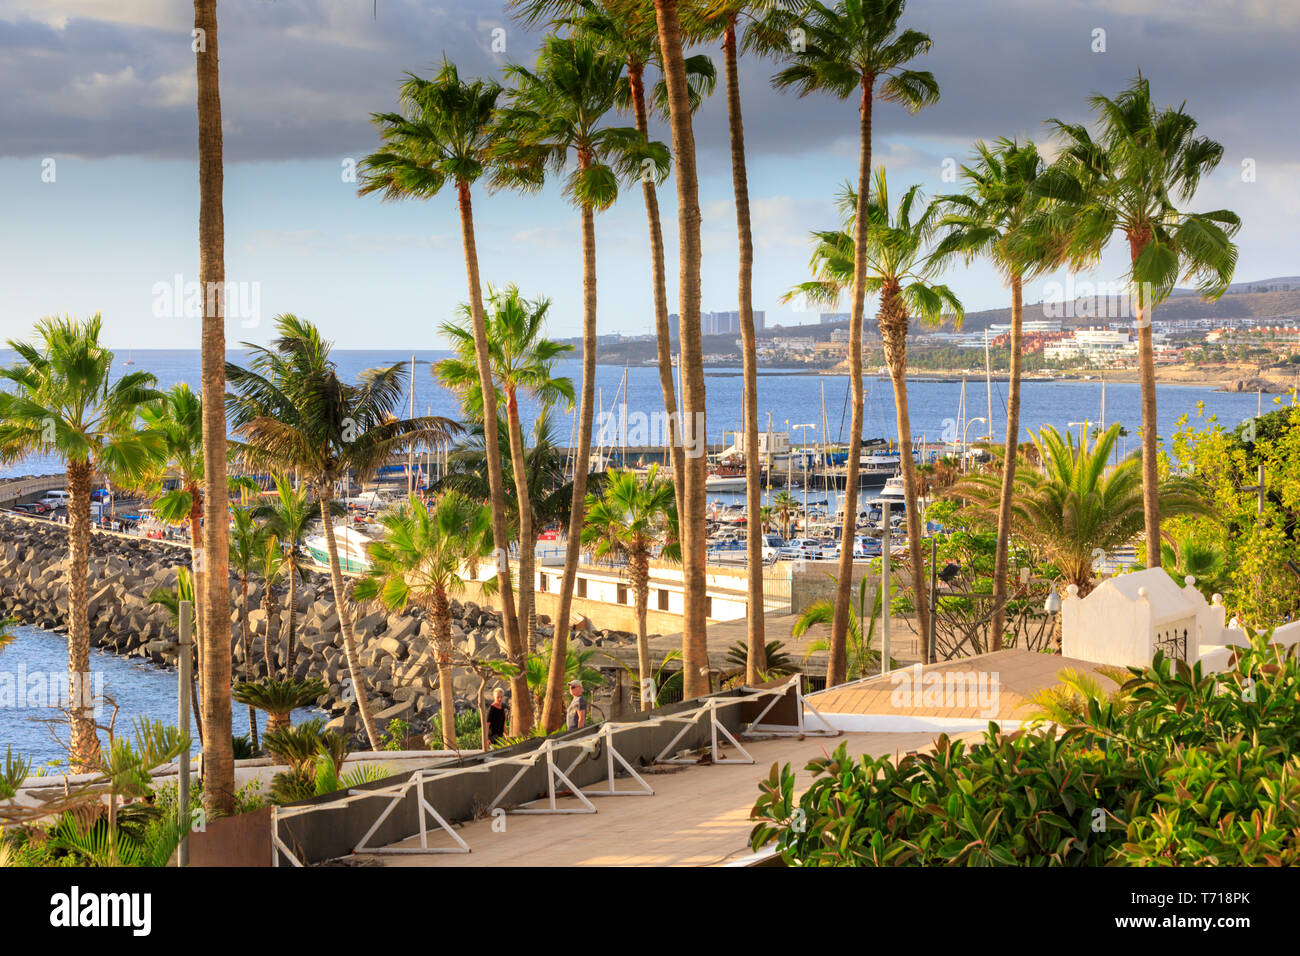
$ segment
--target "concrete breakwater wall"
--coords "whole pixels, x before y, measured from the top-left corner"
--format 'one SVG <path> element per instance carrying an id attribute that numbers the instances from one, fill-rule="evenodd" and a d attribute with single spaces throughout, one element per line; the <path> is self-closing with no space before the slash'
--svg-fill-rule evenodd
<path id="1" fill-rule="evenodd" d="M 97 532 L 92 534 L 89 567 L 89 615 L 92 647 L 146 660 L 159 667 L 176 665 L 174 626 L 166 609 L 148 602 L 155 588 L 175 589 L 179 567 L 190 564 L 189 548 L 164 542 Z M 415 608 L 399 614 L 352 605 L 365 687 L 381 730 L 393 718 L 402 718 L 421 731 L 438 709 L 437 674 L 431 653 L 432 627 Z M 22 623 L 54 630 L 67 630 L 67 527 L 0 514 L 0 618 L 13 616 Z M 359 716 L 345 689 L 348 673 L 332 590 L 326 576 L 309 572 L 297 587 L 295 675 L 322 679 L 330 690 L 318 703 L 334 715 L 331 726 L 350 734 L 361 731 Z M 286 613 L 287 583 L 273 587 L 271 621 L 262 607 L 263 584 L 250 578 L 248 602 L 253 649 L 252 678 L 266 674 L 266 638 L 269 630 L 273 671 L 278 678 L 283 667 L 281 625 Z M 491 659 L 505 656 L 499 616 L 470 602 L 453 602 L 452 634 L 458 650 L 469 656 Z M 232 574 L 232 649 L 237 680 L 249 678 L 251 670 L 239 655 L 241 587 Z M 464 667 L 453 669 L 458 704 L 472 706 L 479 678 Z"/>

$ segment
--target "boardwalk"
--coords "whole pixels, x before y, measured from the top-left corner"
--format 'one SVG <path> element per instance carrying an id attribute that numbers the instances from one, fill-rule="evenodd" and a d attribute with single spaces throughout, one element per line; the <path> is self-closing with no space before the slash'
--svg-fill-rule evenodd
<path id="1" fill-rule="evenodd" d="M 654 795 L 595 798 L 596 814 L 506 816 L 504 832 L 495 832 L 490 818 L 469 822 L 457 829 L 472 851 L 468 854 L 357 855 L 348 862 L 406 867 L 525 866 L 718 866 L 749 855 L 750 810 L 758 794 L 758 784 L 773 763 L 790 763 L 798 773 L 797 789 L 802 793 L 812 778 L 802 769 L 810 759 L 831 752 L 844 741 L 852 754 L 900 754 L 929 747 L 934 735 L 926 733 L 882 734 L 849 734 L 842 737 L 777 738 L 744 743 L 756 763 L 657 768 L 643 774 L 655 791 Z M 451 839 L 441 832 L 430 836 L 430 846 L 453 846 Z M 561 800 L 559 805 L 578 807 L 576 799 Z M 418 837 L 396 845 L 418 846 Z"/>

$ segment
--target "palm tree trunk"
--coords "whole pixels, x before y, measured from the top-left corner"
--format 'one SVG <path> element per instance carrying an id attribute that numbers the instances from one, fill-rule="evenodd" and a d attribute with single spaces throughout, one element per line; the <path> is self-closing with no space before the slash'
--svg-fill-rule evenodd
<path id="1" fill-rule="evenodd" d="M 572 500 L 558 613 L 553 624 L 554 634 L 545 696 L 542 708 L 541 725 L 548 734 L 561 727 L 571 607 L 579 559 L 589 470 L 595 396 L 596 334 L 597 293 L 594 212 L 591 206 L 584 205 L 581 212 L 583 271 L 583 350 L 582 387 L 579 412 L 578 439 L 573 478 Z M 581 152 L 578 165 L 584 170 L 590 165 L 590 156 Z"/>
<path id="2" fill-rule="evenodd" d="M 329 489 L 323 485 L 319 490 L 321 512 L 329 559 L 330 575 L 349 673 L 359 712 L 372 750 L 377 751 L 381 749 L 381 743 L 373 719 L 362 673 L 360 669 L 354 631 L 337 553 L 330 504 Z"/>
<path id="3" fill-rule="evenodd" d="M 630 569 L 635 598 L 635 612 L 637 616 L 637 647 L 639 682 L 640 686 L 637 697 L 639 710 L 648 710 L 654 707 L 655 691 L 647 687 L 646 681 L 651 679 L 651 665 L 648 646 L 647 624 L 649 568 L 649 555 L 645 549 L 640 549 L 634 554 L 630 565 Z M 649 689 L 650 701 L 644 701 L 640 698 Z"/>
<path id="4" fill-rule="evenodd" d="M 756 390 L 756 339 L 752 301 L 753 242 L 738 74 L 738 56 L 734 15 L 728 20 L 723 43 L 733 182 L 736 211 L 739 254 L 738 286 L 743 376 L 743 430 L 745 438 L 747 579 L 747 645 L 746 682 L 752 685 L 761 681 L 760 673 L 766 670 L 763 578 L 761 506 L 762 478 L 758 442 L 758 416 Z"/>
<path id="5" fill-rule="evenodd" d="M 225 412 L 225 384 L 223 167 L 216 0 L 194 0 L 195 26 L 203 40 L 196 54 L 200 197 L 200 287 L 204 292 L 201 389 L 204 473 L 204 550 L 210 585 L 203 590 L 201 639 L 205 647 L 201 656 L 203 720 L 208 732 L 204 755 L 204 801 L 209 811 L 234 812 L 235 796 L 231 701 L 230 595 L 228 577 L 227 434 Z"/>
<path id="6" fill-rule="evenodd" d="M 250 660 L 253 641 L 250 629 L 248 609 L 248 573 L 240 573 L 240 580 L 241 600 L 239 610 L 240 625 L 243 648 L 243 654 L 246 664 Z"/>
<path id="7" fill-rule="evenodd" d="M 1147 567 L 1161 567 L 1158 454 L 1158 429 L 1152 322 L 1155 304 L 1146 302 L 1147 294 L 1140 286 L 1137 295 L 1135 324 L 1138 330 L 1142 425 L 1141 429 L 1143 488 Z M 1135 262 L 1150 240 L 1149 235 L 1130 235 L 1131 259 Z"/>
<path id="8" fill-rule="evenodd" d="M 272 633 L 278 630 L 277 626 L 278 622 L 274 618 L 274 604 L 271 586 L 267 580 L 261 604 L 266 622 L 266 631 L 263 641 L 264 647 L 272 646 Z M 293 678 L 293 663 L 286 655 L 286 662 L 284 675 L 286 680 Z"/>
<path id="9" fill-rule="evenodd" d="M 202 547 L 202 489 L 191 488 L 190 534 L 191 538 L 191 566 L 195 604 L 193 611 L 194 637 L 191 650 L 191 701 L 197 736 L 201 748 L 203 740 L 203 714 L 200 702 L 202 687 L 205 623 L 202 615 L 205 604 L 206 583 L 205 562 Z"/>
<path id="10" fill-rule="evenodd" d="M 92 471 L 88 460 L 68 462 L 66 469 L 69 493 L 68 634 L 68 700 L 70 720 L 70 763 L 74 772 L 89 772 L 98 764 L 101 751 L 95 724 L 89 662 L 90 634 L 88 614 L 88 564 L 91 533 L 89 511 L 91 497 Z"/>
<path id="11" fill-rule="evenodd" d="M 906 375 L 906 339 L 908 328 L 908 313 L 900 297 L 897 282 L 887 283 L 882 292 L 879 323 L 894 394 L 900 450 L 900 464 L 904 481 L 906 519 L 908 530 L 908 545 L 922 662 L 928 661 L 929 641 L 929 619 L 920 522 L 918 476 L 913 457 Z"/>
<path id="12" fill-rule="evenodd" d="M 1010 526 L 1018 441 L 1022 360 L 1022 276 L 1015 272 L 1011 278 L 1012 304 L 1011 317 L 1010 370 L 1004 462 L 998 517 L 998 528 L 995 557 L 993 609 L 990 649 L 994 651 L 1002 650 L 1005 622 Z"/>
<path id="13" fill-rule="evenodd" d="M 685 463 L 680 437 L 680 425 L 672 367 L 671 331 L 669 326 L 666 281 L 665 252 L 660 211 L 657 196 L 657 187 L 652 179 L 643 178 L 642 185 L 650 236 L 653 296 L 656 328 L 658 369 L 667 420 L 671 471 L 678 511 L 682 512 Z M 648 137 L 648 117 L 645 102 L 642 64 L 628 62 L 628 77 L 636 129 Z"/>
<path id="14" fill-rule="evenodd" d="M 862 359 L 866 272 L 866 227 L 870 195 L 873 95 L 871 78 L 864 77 L 861 84 L 859 173 L 855 219 L 855 261 L 850 324 L 849 361 L 852 397 L 852 407 L 844 504 L 844 513 L 831 639 L 827 668 L 826 686 L 843 683 L 847 675 L 847 635 L 850 616 L 850 598 L 852 587 L 861 446 L 865 399 L 862 369 Z"/>
<path id="15" fill-rule="evenodd" d="M 509 540 L 507 526 L 503 471 L 497 433 L 496 397 L 487 345 L 486 326 L 476 245 L 471 195 L 468 183 L 458 181 L 457 190 L 479 378 L 484 402 L 485 447 L 497 564 L 497 580 L 502 606 L 503 627 L 508 661 L 517 668 L 516 676 L 511 679 L 512 699 L 512 733 L 517 736 L 525 734 L 532 725 L 533 715 L 525 673 L 525 652 L 517 618 L 509 568 Z"/>
<path id="16" fill-rule="evenodd" d="M 432 598 L 431 614 L 433 625 L 437 668 L 439 677 L 440 706 L 443 747 L 448 750 L 459 750 L 455 724 L 455 701 L 452 668 L 452 643 L 449 602 L 444 592 L 435 592 Z"/>
<path id="17" fill-rule="evenodd" d="M 678 197 L 679 245 L 679 337 L 682 373 L 683 439 L 693 453 L 686 460 L 680 521 L 684 590 L 682 651 L 685 700 L 709 693 L 706 605 L 707 601 L 705 565 L 706 457 L 707 436 L 700 317 L 701 281 L 701 218 L 694 138 L 677 0 L 653 0 L 669 102 L 673 152 Z"/>
<path id="18" fill-rule="evenodd" d="M 517 505 L 519 513 L 519 527 L 520 555 L 519 559 L 520 595 L 518 614 L 526 629 L 525 651 L 530 655 L 536 652 L 535 617 L 533 613 L 535 551 L 529 551 L 527 545 L 533 538 L 533 524 L 532 503 L 529 490 L 524 446 L 515 391 L 507 389 L 507 424 Z"/>
<path id="19" fill-rule="evenodd" d="M 291 674 L 292 672 L 295 653 L 296 584 L 297 574 L 296 563 L 292 559 L 288 563 L 288 590 L 286 598 L 287 607 L 285 620 L 281 632 L 281 642 L 285 646 Z"/>

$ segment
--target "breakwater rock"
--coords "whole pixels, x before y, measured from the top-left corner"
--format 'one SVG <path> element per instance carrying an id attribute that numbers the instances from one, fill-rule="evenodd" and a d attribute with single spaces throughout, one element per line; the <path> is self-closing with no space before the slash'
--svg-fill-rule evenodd
<path id="1" fill-rule="evenodd" d="M 149 601 L 155 589 L 174 590 L 180 567 L 190 564 L 189 548 L 171 543 L 97 532 L 92 534 L 88 571 L 89 617 L 92 646 L 168 668 L 176 664 L 175 625 L 167 609 Z M 353 603 L 351 609 L 364 686 L 381 731 L 392 719 L 403 719 L 416 734 L 426 729 L 439 708 L 432 625 L 421 610 L 413 607 L 399 613 Z M 0 617 L 12 616 L 24 623 L 62 632 L 67 629 L 67 528 L 60 524 L 0 514 Z M 349 675 L 333 593 L 326 575 L 308 571 L 295 589 L 294 676 L 320 678 L 329 688 L 318 704 L 332 714 L 331 726 L 351 736 L 363 730 L 348 683 Z M 232 652 L 236 680 L 284 675 L 288 584 L 272 587 L 269 616 L 264 606 L 265 584 L 250 578 L 245 606 L 242 581 L 231 574 Z M 505 643 L 499 615 L 472 602 L 451 601 L 452 634 L 457 656 L 486 660 L 505 658 Z M 480 680 L 470 668 L 461 666 L 452 669 L 457 707 L 473 707 Z M 633 637 L 623 632 L 588 631 L 575 637 L 577 647 L 625 643 Z M 245 653 L 240 607 L 246 607 L 251 653 Z M 538 635 L 548 639 L 552 632 L 548 618 L 540 617 Z M 506 683 L 495 678 L 487 683 L 487 692 Z"/>

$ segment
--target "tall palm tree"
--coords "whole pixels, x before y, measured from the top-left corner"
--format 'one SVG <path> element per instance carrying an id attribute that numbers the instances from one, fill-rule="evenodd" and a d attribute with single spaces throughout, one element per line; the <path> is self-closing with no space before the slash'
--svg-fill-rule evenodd
<path id="1" fill-rule="evenodd" d="M 296 647 L 297 582 L 302 578 L 301 561 L 304 555 L 303 542 L 310 526 L 316 520 L 319 512 L 310 488 L 305 486 L 296 488 L 285 474 L 276 474 L 275 479 L 276 495 L 255 507 L 254 515 L 267 531 L 278 539 L 284 550 L 288 583 L 285 611 L 278 637 L 284 651 L 285 673 L 291 676 L 293 672 Z M 347 509 L 339 502 L 332 502 L 330 506 L 331 513 L 336 516 L 344 515 Z M 266 656 L 270 659 L 269 629 Z"/>
<path id="2" fill-rule="evenodd" d="M 251 680 L 254 657 L 248 613 L 249 580 L 254 568 L 257 550 L 265 536 L 265 530 L 255 522 L 252 508 L 235 506 L 231 508 L 232 516 L 230 533 L 229 564 L 239 580 L 240 594 L 239 616 L 241 633 L 241 651 Z M 269 653 L 269 641 L 264 646 L 264 654 Z"/>
<path id="3" fill-rule="evenodd" d="M 432 198 L 450 181 L 456 187 L 479 383 L 484 397 L 488 474 L 504 631 L 508 658 L 515 666 L 517 676 L 513 678 L 513 734 L 522 735 L 533 722 L 527 687 L 522 675 L 525 654 L 511 587 L 503 471 L 498 442 L 494 436 L 498 420 L 487 345 L 484 309 L 473 214 L 472 188 L 494 163 L 491 151 L 494 118 L 503 89 L 492 81 L 462 81 L 455 66 L 444 60 L 441 70 L 429 81 L 410 74 L 399 92 L 404 112 L 373 115 L 384 142 L 384 149 L 367 157 L 361 164 L 361 195 L 380 190 L 385 199 Z"/>
<path id="4" fill-rule="evenodd" d="M 1015 470 L 1015 491 L 1012 507 L 1012 532 L 1029 546 L 1037 548 L 1060 573 L 1060 586 L 1076 585 L 1081 598 L 1094 589 L 1096 550 L 1109 551 L 1127 544 L 1145 527 L 1144 484 L 1140 451 L 1136 450 L 1112 467 L 1107 466 L 1121 427 L 1116 423 L 1090 443 L 1086 435 L 1076 447 L 1072 433 L 1062 436 L 1053 426 L 1044 427 L 1032 441 L 1043 470 L 1026 467 Z M 949 497 L 962 499 L 969 515 L 992 525 L 1001 506 L 1001 480 L 996 474 L 972 473 L 948 490 Z M 1208 514 L 1210 508 L 1196 480 L 1171 476 L 1157 486 L 1158 502 L 1165 514 Z"/>
<path id="5" fill-rule="evenodd" d="M 644 479 L 632 471 L 613 472 L 608 478 L 600 496 L 589 495 L 586 502 L 586 514 L 582 531 L 582 543 L 591 550 L 595 558 L 610 557 L 626 558 L 633 590 L 638 627 L 638 662 L 642 708 L 653 705 L 656 695 L 654 688 L 645 684 L 651 673 L 647 636 L 650 559 L 655 547 L 662 547 L 668 559 L 681 557 L 676 544 L 675 496 L 672 484 L 658 477 L 658 465 L 651 465 Z"/>
<path id="6" fill-rule="evenodd" d="M 856 515 L 865 396 L 862 373 L 863 320 L 868 283 L 868 248 L 873 106 L 876 99 L 896 103 L 914 113 L 938 100 L 939 88 L 931 72 L 910 69 L 905 65 L 931 48 L 930 36 L 912 29 L 899 30 L 906 0 L 843 0 L 832 7 L 814 0 L 791 11 L 773 11 L 760 39 L 769 49 L 775 44 L 770 35 L 786 35 L 783 55 L 790 63 L 773 77 L 775 87 L 795 89 L 800 96 L 826 92 L 842 100 L 856 95 L 859 100 L 859 165 L 852 233 L 854 237 L 849 352 L 853 408 L 850 429 L 843 522 L 828 685 L 842 680 L 856 525 L 850 516 Z M 900 440 L 909 443 L 904 458 L 905 480 L 915 485 L 910 459 L 910 435 L 900 432 Z M 792 30 L 801 31 L 802 43 L 791 44 L 787 38 Z M 921 610 L 922 639 L 925 643 L 925 612 Z M 913 554 L 920 554 L 913 537 Z"/>
<path id="7" fill-rule="evenodd" d="M 263 592 L 261 606 L 266 624 L 265 646 L 270 646 L 272 634 L 277 631 L 274 609 L 273 587 L 289 572 L 288 558 L 281 541 L 264 526 L 254 557 L 254 569 L 263 582 Z M 293 662 L 286 652 L 282 674 L 285 680 L 291 680 L 295 678 Z M 271 671 L 268 655 L 268 676 Z"/>
<path id="8" fill-rule="evenodd" d="M 203 541 L 205 572 L 222 586 L 200 592 L 199 621 L 202 700 L 210 747 L 205 751 L 204 802 L 209 809 L 231 814 L 235 809 L 234 764 L 231 725 L 230 593 L 226 584 L 228 576 L 227 428 L 225 414 L 225 285 L 223 187 L 224 181 L 216 0 L 194 0 L 198 127 L 200 286 L 204 293 L 201 344 L 201 394 L 203 401 L 204 516 Z"/>
<path id="9" fill-rule="evenodd" d="M 864 292 L 880 296 L 877 321 L 893 386 L 908 530 L 909 554 L 914 584 L 922 661 L 928 659 L 929 612 L 925 597 L 924 557 L 921 539 L 918 478 L 913 454 L 906 377 L 906 341 L 912 316 L 935 325 L 947 316 L 959 324 L 964 313 L 960 302 L 948 287 L 935 281 L 941 262 L 928 254 L 938 216 L 937 206 L 922 203 L 919 185 L 906 190 L 895 211 L 891 211 L 885 172 L 881 166 L 874 177 L 872 196 L 861 233 L 855 224 L 842 231 L 814 233 L 818 241 L 811 261 L 816 279 L 798 285 L 786 298 L 801 294 L 812 301 L 835 302 L 851 280 Z M 839 600 L 846 582 L 843 573 L 837 583 L 837 615 L 833 626 L 827 685 L 845 679 L 845 631 L 839 627 Z M 861 206 L 852 190 L 845 190 L 840 203 L 846 215 Z M 846 527 L 852 527 L 852 512 L 846 504 Z M 856 261 L 863 260 L 860 273 Z"/>
<path id="10" fill-rule="evenodd" d="M 550 303 L 548 299 L 526 300 L 513 285 L 498 293 L 489 287 L 491 314 L 487 319 L 486 332 L 494 388 L 499 388 L 505 403 L 511 466 L 513 473 L 520 546 L 519 566 L 520 588 L 519 617 L 527 624 L 526 647 L 530 655 L 536 648 L 534 597 L 536 555 L 526 544 L 535 540 L 533 507 L 526 469 L 526 458 L 518 405 L 518 394 L 521 389 L 548 407 L 562 400 L 572 407 L 575 398 L 572 382 L 566 377 L 553 377 L 553 366 L 560 356 L 572 351 L 572 347 L 542 337 Z M 444 323 L 440 329 L 458 356 L 440 361 L 435 369 L 443 384 L 459 393 L 473 420 L 482 420 L 484 401 L 474 365 L 475 345 L 472 334 L 456 323 Z M 461 306 L 462 318 L 469 318 L 469 306 Z"/>
<path id="11" fill-rule="evenodd" d="M 647 96 L 646 71 L 653 66 L 662 69 L 654 11 L 639 0 L 510 0 L 526 25 L 534 26 L 548 18 L 597 44 L 602 52 L 624 63 L 625 73 L 619 89 L 619 108 L 631 111 L 636 129 L 648 137 L 650 112 L 666 113 L 667 97 L 666 83 L 661 79 Z M 665 256 L 657 176 L 640 176 L 650 238 L 652 291 L 657 341 L 657 365 L 668 424 L 667 439 L 672 466 L 672 478 L 679 507 L 682 499 L 685 464 L 672 359 L 672 332 L 669 326 Z M 692 111 L 711 93 L 716 81 L 716 72 L 708 56 L 698 55 L 684 58 Z"/>
<path id="12" fill-rule="evenodd" d="M 679 336 L 682 389 L 682 443 L 694 453 L 686 457 L 680 516 L 684 593 L 682 650 L 684 698 L 693 698 L 709 693 L 706 605 L 706 458 L 704 451 L 707 436 L 700 314 L 701 302 L 701 215 L 691 105 L 691 92 L 683 50 L 683 36 L 678 0 L 653 0 L 666 89 L 678 201 L 679 270 Z"/>
<path id="13" fill-rule="evenodd" d="M 787 491 L 780 491 L 775 494 L 772 499 L 773 512 L 780 523 L 782 530 L 782 539 L 789 539 L 792 525 L 792 516 L 799 506 L 795 498 Z"/>
<path id="14" fill-rule="evenodd" d="M 189 602 L 192 608 L 197 606 L 195 582 L 192 570 L 182 566 L 177 569 L 177 581 L 174 588 L 156 587 L 148 595 L 149 604 L 163 607 L 167 614 L 173 629 L 179 634 L 180 606 L 182 602 Z M 197 689 L 197 676 L 192 670 L 189 688 L 197 740 L 201 748 L 203 741 L 202 715 L 199 705 Z"/>
<path id="15" fill-rule="evenodd" d="M 567 527 L 572 507 L 572 482 L 567 473 L 567 450 L 559 446 L 549 408 L 544 405 L 534 421 L 529 442 L 524 451 L 526 494 L 515 492 L 514 470 L 509 444 L 504 439 L 507 429 L 504 422 L 498 430 L 502 443 L 502 456 L 507 462 L 507 514 L 512 534 L 519 534 L 519 545 L 522 550 L 535 553 L 542 529 L 551 526 Z M 467 439 L 453 449 L 448 456 L 449 472 L 436 483 L 434 491 L 456 490 L 472 498 L 482 500 L 486 498 L 486 473 L 482 426 L 477 424 L 470 427 Z M 531 538 L 520 535 L 519 503 L 526 497 L 529 502 L 533 517 Z M 600 492 L 606 472 L 593 472 L 588 477 L 588 492 Z M 537 634 L 537 605 L 535 599 L 530 606 L 530 616 L 526 623 L 530 633 Z"/>
<path id="16" fill-rule="evenodd" d="M 1180 107 L 1157 108 L 1152 102 L 1148 80 L 1140 75 L 1114 99 L 1094 94 L 1088 101 L 1100 120 L 1095 135 L 1082 125 L 1049 120 L 1064 147 L 1055 163 L 1036 181 L 1035 192 L 1048 201 L 1040 213 L 1030 218 L 1017 241 L 1026 256 L 1058 255 L 1076 269 L 1094 266 L 1115 233 L 1128 241 L 1130 300 L 1136 310 L 1142 401 L 1142 438 L 1145 536 L 1148 566 L 1157 566 L 1161 559 L 1156 398 L 1152 328 L 1154 309 L 1170 295 L 1178 281 L 1195 281 L 1204 298 L 1219 298 L 1231 283 L 1238 253 L 1231 239 L 1240 228 L 1240 219 L 1227 209 L 1196 213 L 1180 210 L 1176 204 L 1191 202 L 1202 179 L 1217 167 L 1224 153 L 1222 144 L 1196 135 L 1197 121 Z"/>
<path id="17" fill-rule="evenodd" d="M 753 312 L 753 264 L 754 252 L 739 79 L 739 47 L 737 29 L 740 20 L 771 9 L 771 0 L 694 0 L 688 24 L 694 39 L 722 39 L 729 137 L 738 244 L 738 304 L 742 359 L 742 431 L 744 436 L 746 476 L 746 513 L 751 517 L 746 530 L 747 578 L 747 635 L 746 682 L 759 683 L 759 673 L 766 670 L 763 584 L 762 527 L 756 519 L 762 506 L 761 463 L 758 446 L 757 369 L 756 339 Z M 762 35 L 762 29 L 750 33 Z"/>
<path id="18" fill-rule="evenodd" d="M 238 576 L 240 588 L 239 620 L 240 624 L 242 655 L 245 667 L 245 680 L 256 679 L 254 641 L 249 620 L 249 579 L 256 563 L 259 550 L 267 534 L 255 521 L 253 510 L 247 507 L 235 506 L 232 510 L 232 519 L 229 540 L 229 565 Z M 250 738 L 255 750 L 258 746 L 258 734 L 255 708 L 249 704 Z M 270 644 L 269 637 L 263 642 L 263 655 L 270 673 Z"/>
<path id="19" fill-rule="evenodd" d="M 226 373 L 234 391 L 228 397 L 231 419 L 240 441 L 234 444 L 240 459 L 252 466 L 283 473 L 295 470 L 309 486 L 317 500 L 329 557 L 330 575 L 353 693 L 372 749 L 379 750 L 382 742 L 374 723 L 360 667 L 354 629 L 336 546 L 332 506 L 337 485 L 345 480 L 366 481 L 397 452 L 414 442 L 443 443 L 461 427 L 440 417 L 396 418 L 394 412 L 405 396 L 405 363 L 363 371 L 356 386 L 342 381 L 330 356 L 331 347 L 312 324 L 288 313 L 275 319 L 276 337 L 269 348 L 243 343 L 252 356 L 248 369 L 229 364 Z"/>
<path id="20" fill-rule="evenodd" d="M 194 674 L 197 687 L 203 687 L 204 643 L 203 639 L 205 570 L 206 565 L 203 540 L 204 461 L 203 418 L 200 398 L 186 383 L 179 383 L 164 393 L 160 401 L 140 408 L 139 417 L 145 428 L 155 433 L 161 439 L 163 451 L 153 462 L 146 483 L 146 493 L 154 499 L 155 515 L 166 524 L 187 526 L 191 545 L 191 563 L 196 614 L 196 639 L 193 644 L 196 667 Z M 173 479 L 177 485 L 170 490 L 163 490 Z"/>
<path id="21" fill-rule="evenodd" d="M 100 343 L 101 319 L 97 313 L 83 323 L 70 318 L 45 318 L 35 326 L 36 343 L 9 340 L 8 347 L 16 353 L 18 364 L 0 370 L 0 380 L 11 383 L 11 391 L 0 392 L 0 463 L 8 464 L 31 455 L 57 455 L 65 464 L 68 492 L 68 657 L 70 704 L 70 759 L 75 768 L 95 767 L 100 751 L 89 695 L 88 563 L 91 528 L 89 508 L 95 473 L 106 474 L 128 487 L 138 482 L 161 447 L 158 435 L 135 428 L 135 418 L 142 405 L 160 399 L 152 374 L 134 371 L 112 383 L 113 353 Z"/>
<path id="22" fill-rule="evenodd" d="M 563 707 L 565 647 L 568 639 L 569 615 L 580 553 L 581 503 L 585 499 L 595 401 L 596 323 L 597 311 L 595 213 L 610 208 L 618 198 L 619 178 L 640 175 L 647 167 L 658 175 L 667 165 L 666 149 L 634 128 L 608 125 L 606 118 L 616 106 L 622 65 L 587 39 L 544 38 L 534 70 L 512 63 L 506 72 L 513 82 L 509 108 L 501 113 L 492 150 L 499 160 L 495 182 L 500 187 L 540 189 L 547 171 L 564 174 L 564 191 L 580 209 L 583 286 L 583 369 L 575 466 L 574 497 L 555 633 L 556 644 L 541 724 L 548 731 L 560 727 Z"/>
<path id="23" fill-rule="evenodd" d="M 982 142 L 976 143 L 974 163 L 961 168 L 966 184 L 964 193 L 938 197 L 947 212 L 939 226 L 948 230 L 936 248 L 936 256 L 961 255 L 968 263 L 981 256 L 988 256 L 1011 287 L 1010 365 L 1004 463 L 995 558 L 991 649 L 1002 649 L 1006 599 L 1011 511 L 1018 443 L 1022 357 L 1023 280 L 1046 266 L 1042 259 L 1025 261 L 1011 253 L 1011 238 L 1033 212 L 1039 199 L 1031 189 L 1043 170 L 1043 163 L 1034 144 L 1001 139 L 991 148 Z"/>
<path id="24" fill-rule="evenodd" d="M 372 571 L 356 583 L 355 594 L 359 600 L 380 600 L 388 609 L 401 611 L 412 601 L 429 613 L 433 628 L 441 703 L 443 741 L 445 749 L 457 750 L 452 662 L 453 649 L 449 598 L 465 589 L 464 569 L 492 553 L 493 547 L 491 510 L 456 492 L 445 492 L 427 508 L 415 495 L 402 507 L 384 516 L 385 535 L 370 546 Z"/>

